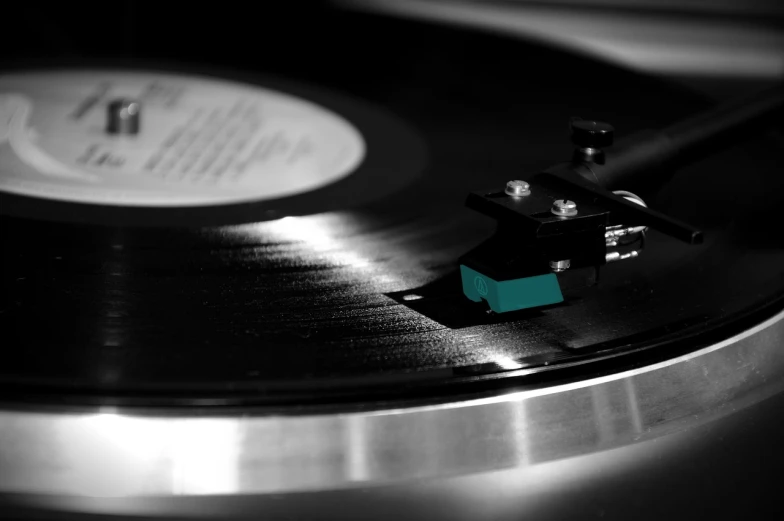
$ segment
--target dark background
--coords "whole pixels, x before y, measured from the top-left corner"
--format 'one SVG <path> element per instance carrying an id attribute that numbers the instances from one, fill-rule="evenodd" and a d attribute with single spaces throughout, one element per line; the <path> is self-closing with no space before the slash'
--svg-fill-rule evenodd
<path id="1" fill-rule="evenodd" d="M 6 44 L 0 52 L 0 67 L 43 59 L 76 61 L 88 58 L 156 60 L 263 71 L 272 61 L 284 59 L 289 48 L 318 45 L 312 36 L 323 23 L 322 10 L 337 7 L 353 10 L 368 10 L 395 16 L 417 17 L 496 30 L 594 56 L 644 73 L 666 76 L 715 97 L 727 97 L 780 80 L 784 74 L 784 3 L 774 0 L 508 0 L 493 1 L 439 0 L 348 0 L 332 1 L 302 0 L 282 2 L 156 2 L 144 0 L 108 2 L 10 2 L 4 8 L 2 24 Z M 357 42 L 358 52 L 372 53 Z"/>

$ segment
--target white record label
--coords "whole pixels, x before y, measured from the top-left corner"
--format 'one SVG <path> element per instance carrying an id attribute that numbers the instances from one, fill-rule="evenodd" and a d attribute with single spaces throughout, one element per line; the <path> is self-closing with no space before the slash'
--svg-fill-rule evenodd
<path id="1" fill-rule="evenodd" d="M 308 101 L 270 89 L 207 78 L 166 74 L 101 71 L 39 72 L 0 76 L 0 190 L 15 194 L 67 201 L 113 205 L 162 206 L 214 205 L 277 198 L 311 191 L 345 178 L 359 165 L 365 154 L 365 143 L 359 131 L 340 115 Z M 120 97 L 140 102 L 140 129 L 137 135 L 120 135 L 107 132 L 107 105 Z"/>

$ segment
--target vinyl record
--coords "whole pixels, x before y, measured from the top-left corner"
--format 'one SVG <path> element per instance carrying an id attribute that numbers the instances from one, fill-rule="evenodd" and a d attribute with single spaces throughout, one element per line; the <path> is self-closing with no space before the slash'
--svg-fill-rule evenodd
<path id="1" fill-rule="evenodd" d="M 5 360 L 0 377 L 5 392 L 24 398 L 110 403 L 307 403 L 437 395 L 470 389 L 461 385 L 520 385 L 558 369 L 654 347 L 649 356 L 671 356 L 665 344 L 677 338 L 692 350 L 712 338 L 711 332 L 778 301 L 783 287 L 784 257 L 780 236 L 768 228 L 781 201 L 780 155 L 759 143 L 728 150 L 684 170 L 658 194 L 645 194 L 650 206 L 705 229 L 707 240 L 702 246 L 687 246 L 652 231 L 642 258 L 604 268 L 599 286 L 569 293 L 566 303 L 545 309 L 490 315 L 462 295 L 455 259 L 493 233 L 493 222 L 462 207 L 469 190 L 501 187 L 569 156 L 567 123 L 572 115 L 609 120 L 623 134 L 670 123 L 707 106 L 701 99 L 665 84 L 605 65 L 532 45 L 515 44 L 491 35 L 334 12 L 314 38 L 322 43 L 287 49 L 286 59 L 266 58 L 262 75 L 135 65 L 109 68 L 98 63 L 9 71 L 1 79 L 7 107 L 17 95 L 30 100 L 31 118 L 25 130 L 44 152 L 108 182 L 112 162 L 78 167 L 94 141 L 116 155 L 135 145 L 117 178 L 127 181 L 156 175 L 125 167 L 153 154 L 139 143 L 150 131 L 172 140 L 164 126 L 177 117 L 207 117 L 220 96 L 259 97 L 262 145 L 274 134 L 299 135 L 284 123 L 300 117 L 318 155 L 345 151 L 344 164 L 325 174 L 331 156 L 316 157 L 321 181 L 277 188 L 298 175 L 273 162 L 267 173 L 256 163 L 253 177 L 273 180 L 256 188 L 243 186 L 221 199 L 222 185 L 199 193 L 194 179 L 166 180 L 171 202 L 110 192 L 94 197 L 53 185 L 48 193 L 7 187 L 33 163 L 18 158 L 21 138 L 10 137 L 3 151 L 3 314 Z M 125 95 L 142 96 L 159 90 L 145 105 L 139 137 L 107 136 L 103 125 L 106 100 Z M 347 56 L 358 40 L 373 48 L 373 60 L 329 60 L 330 56 Z M 79 120 L 72 113 L 100 90 L 100 100 Z M 618 363 L 636 365 L 636 357 Z"/>

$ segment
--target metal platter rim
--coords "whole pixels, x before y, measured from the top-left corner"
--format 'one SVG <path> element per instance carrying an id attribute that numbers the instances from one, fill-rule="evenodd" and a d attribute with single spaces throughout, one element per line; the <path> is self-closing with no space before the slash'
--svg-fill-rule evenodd
<path id="1" fill-rule="evenodd" d="M 442 404 L 345 413 L 294 416 L 264 415 L 251 409 L 233 416 L 148 416 L 130 414 L 120 409 L 104 408 L 91 412 L 45 412 L 7 408 L 0 410 L 0 492 L 21 499 L 42 495 L 73 499 L 90 497 L 108 500 L 150 497 L 202 497 L 214 495 L 273 494 L 337 489 L 522 467 L 533 467 L 653 439 L 719 418 L 772 396 L 784 389 L 784 309 L 775 315 L 738 334 L 688 354 L 638 368 L 564 384 Z"/>

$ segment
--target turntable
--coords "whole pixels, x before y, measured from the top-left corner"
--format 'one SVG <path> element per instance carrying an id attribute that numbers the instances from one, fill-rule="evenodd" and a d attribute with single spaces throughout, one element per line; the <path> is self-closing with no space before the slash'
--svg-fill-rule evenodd
<path id="1" fill-rule="evenodd" d="M 126 58 L 106 26 L 93 36 L 107 45 L 84 56 L 35 50 L 6 59 L 0 79 L 0 220 L 3 244 L 0 316 L 3 362 L 0 367 L 0 501 L 9 519 L 448 519 L 733 517 L 777 507 L 776 482 L 765 475 L 784 463 L 779 416 L 784 400 L 784 238 L 779 225 L 784 202 L 779 116 L 784 96 L 779 88 L 720 106 L 683 87 L 559 50 L 484 32 L 308 4 L 310 17 L 277 5 L 264 31 L 233 13 L 211 13 L 212 37 L 185 40 L 196 14 L 162 6 Z"/>

